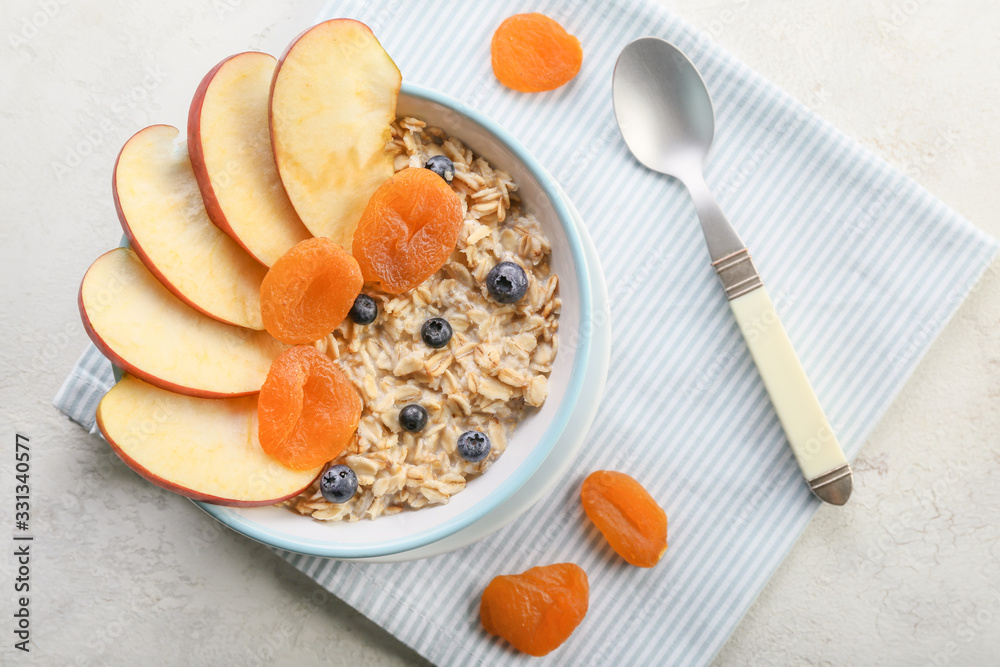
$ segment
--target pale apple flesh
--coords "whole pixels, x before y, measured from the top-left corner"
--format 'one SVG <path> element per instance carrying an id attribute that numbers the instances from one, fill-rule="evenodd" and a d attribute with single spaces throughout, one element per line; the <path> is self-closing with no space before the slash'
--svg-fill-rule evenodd
<path id="1" fill-rule="evenodd" d="M 146 266 L 167 288 L 190 306 L 220 321 L 254 329 L 263 329 L 259 291 L 266 269 L 209 220 L 191 165 L 184 142 L 179 140 L 179 131 L 172 126 L 154 125 L 139 131 L 122 148 L 115 166 L 113 182 L 115 203 L 119 218 L 133 248 Z"/>
<path id="2" fill-rule="evenodd" d="M 195 93 L 188 116 L 188 145 L 192 166 L 210 219 L 259 262 L 269 267 L 286 251 L 297 243 L 312 236 L 299 218 L 287 196 L 278 175 L 271 144 L 268 121 L 270 85 L 277 61 L 273 56 L 258 52 L 245 52 L 227 58 L 206 75 Z"/>
<path id="3" fill-rule="evenodd" d="M 80 288 L 79 303 L 85 329 L 97 347 L 119 367 L 165 389 L 195 396 L 228 397 L 258 392 L 266 377 L 272 361 L 287 347 L 264 332 L 229 325 L 204 316 L 176 298 L 150 273 L 130 249 L 117 248 L 99 257 L 86 273 Z"/>
<path id="4" fill-rule="evenodd" d="M 300 218 L 313 235 L 328 237 L 350 251 L 354 230 L 369 199 L 378 186 L 394 173 L 392 156 L 385 148 L 391 137 L 390 124 L 394 120 L 401 77 L 398 69 L 366 25 L 350 19 L 337 19 L 318 24 L 297 37 L 279 61 L 271 86 L 270 107 L 271 140 L 278 172 L 285 189 Z"/>
<path id="5" fill-rule="evenodd" d="M 264 453 L 257 438 L 257 396 L 223 399 L 196 398 L 169 392 L 127 375 L 104 396 L 97 410 L 97 423 L 102 433 L 119 457 L 133 470 L 152 483 L 192 499 L 233 506 L 254 506 L 273 505 L 295 496 L 311 485 L 324 467 L 301 471 L 285 467 Z"/>

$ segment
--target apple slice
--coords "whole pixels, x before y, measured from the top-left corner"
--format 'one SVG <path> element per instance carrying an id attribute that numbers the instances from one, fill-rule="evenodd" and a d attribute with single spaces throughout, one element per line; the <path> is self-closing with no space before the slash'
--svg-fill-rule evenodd
<path id="1" fill-rule="evenodd" d="M 323 466 L 302 471 L 287 468 L 269 457 L 260 446 L 257 435 L 257 396 L 223 399 L 208 399 L 181 395 L 150 385 L 135 377 L 126 376 L 103 397 L 97 409 L 97 424 L 114 451 L 130 468 L 152 483 L 189 498 L 225 505 L 250 507 L 275 504 L 295 496 L 308 487 L 322 471 Z"/>
<path id="2" fill-rule="evenodd" d="M 266 333 L 226 324 L 207 317 L 177 299 L 148 271 L 130 249 L 117 248 L 99 257 L 88 270 L 82 282 L 79 294 L 79 304 L 86 331 L 95 344 L 113 363 L 157 386 L 185 394 L 209 397 L 229 397 L 259 392 L 272 362 L 287 347 Z"/>
<path id="3" fill-rule="evenodd" d="M 274 155 L 281 181 L 300 218 L 313 235 L 328 237 L 350 251 L 354 230 L 374 189 L 393 174 L 393 160 L 386 146 L 391 137 L 390 124 L 394 119 L 401 78 L 399 71 L 367 26 L 352 19 L 335 19 L 319 24 L 301 34 L 288 48 L 279 62 L 272 81 L 270 99 L 270 127 Z"/>
<path id="4" fill-rule="evenodd" d="M 154 125 L 141 130 L 126 142 L 119 155 L 114 168 L 113 187 L 116 211 L 133 248 L 146 266 L 168 289 L 192 307 L 218 320 L 254 329 L 263 329 L 260 306 L 259 291 L 266 269 L 209 220 L 184 143 L 179 140 L 179 130 L 168 125 Z"/>
<path id="5" fill-rule="evenodd" d="M 274 56 L 259 52 L 245 52 L 227 58 L 211 70 L 200 83 L 190 107 L 188 119 L 188 148 L 193 169 L 209 218 L 259 262 L 270 266 L 288 249 L 311 235 L 299 218 L 287 196 L 278 175 L 271 146 L 268 122 L 270 84 L 276 64 Z"/>

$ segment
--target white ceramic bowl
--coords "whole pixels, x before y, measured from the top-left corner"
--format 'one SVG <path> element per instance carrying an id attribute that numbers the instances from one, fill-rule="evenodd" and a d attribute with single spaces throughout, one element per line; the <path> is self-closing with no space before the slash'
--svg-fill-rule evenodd
<path id="1" fill-rule="evenodd" d="M 524 208 L 539 219 L 552 245 L 551 268 L 558 274 L 562 308 L 560 316 L 560 345 L 549 381 L 549 395 L 544 405 L 521 421 L 506 451 L 484 475 L 471 479 L 464 491 L 451 498 L 449 503 L 353 523 L 323 523 L 279 507 L 233 508 L 200 503 L 202 508 L 227 526 L 258 541 L 293 552 L 339 558 L 358 558 L 382 556 L 408 551 L 436 542 L 466 528 L 504 503 L 536 472 L 563 432 L 580 396 L 591 344 L 592 295 L 587 263 L 580 236 L 566 199 L 550 175 L 513 136 L 489 118 L 458 101 L 422 87 L 404 83 L 399 99 L 398 114 L 418 117 L 456 137 L 496 167 L 506 170 L 518 185 Z"/>

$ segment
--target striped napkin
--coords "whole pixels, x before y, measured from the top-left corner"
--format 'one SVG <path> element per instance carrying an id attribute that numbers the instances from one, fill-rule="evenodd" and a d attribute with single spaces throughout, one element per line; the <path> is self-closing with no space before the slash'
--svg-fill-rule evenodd
<path id="1" fill-rule="evenodd" d="M 570 472 L 527 514 L 487 539 L 455 553 L 398 565 L 355 564 L 283 553 L 288 561 L 438 665 L 700 665 L 711 660 L 819 507 L 804 483 L 715 276 L 691 202 L 679 184 L 643 169 L 628 154 L 615 125 L 609 86 L 615 59 L 626 42 L 643 35 L 658 35 L 682 47 L 702 71 L 717 110 L 717 136 L 706 179 L 752 251 L 804 366 L 849 457 L 853 457 L 919 361 L 994 256 L 997 244 L 893 168 L 863 149 L 652 1 L 517 0 L 509 2 L 337 0 L 319 18 L 355 17 L 369 24 L 409 81 L 436 88 L 485 111 L 523 141 L 563 185 L 583 215 L 600 253 L 612 297 L 614 336 L 609 387 L 589 438 Z M 566 560 L 583 566 L 591 581 L 590 609 L 582 625 L 564 646 L 542 660 L 524 657 L 482 631 L 478 621 L 479 594 L 493 576 Z M 577 496 L 584 475 L 596 469 L 620 469 L 638 478 L 665 507 L 670 518 L 670 550 L 652 571 L 630 567 L 612 553 L 583 515 Z M 553 16 L 582 41 L 586 58 L 578 79 L 558 91 L 527 96 L 501 88 L 490 73 L 489 41 L 493 30 L 507 15 L 536 10 Z M 90 429 L 97 401 L 112 382 L 109 364 L 90 348 L 56 398 L 57 407 Z"/>

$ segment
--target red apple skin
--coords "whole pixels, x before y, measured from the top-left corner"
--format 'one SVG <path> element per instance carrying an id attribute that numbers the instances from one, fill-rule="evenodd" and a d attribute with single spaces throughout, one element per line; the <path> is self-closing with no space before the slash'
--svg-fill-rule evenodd
<path id="1" fill-rule="evenodd" d="M 97 410 L 97 425 L 103 435 L 116 455 L 131 469 L 146 480 L 155 485 L 193 500 L 201 501 L 223 506 L 242 507 L 259 507 L 273 505 L 295 497 L 311 486 L 315 478 L 300 489 L 283 497 L 258 501 L 241 501 L 218 497 L 194 491 L 177 485 L 158 476 L 141 466 L 124 452 L 108 435 L 107 430 L 104 426 L 100 408 Z"/>
<path id="2" fill-rule="evenodd" d="M 136 132 L 123 146 L 116 159 L 112 176 L 112 184 L 113 198 L 117 215 L 130 246 L 146 267 L 157 279 L 165 287 L 187 305 L 210 318 L 236 326 L 242 326 L 232 321 L 223 319 L 203 309 L 189 299 L 174 285 L 165 276 L 155 265 L 136 239 L 129 225 L 121 205 L 117 189 L 117 173 L 121 156 L 130 141 L 143 132 L 154 127 L 168 127 L 179 132 L 175 127 L 165 124 L 155 124 Z M 140 374 L 135 374 L 143 379 L 147 379 Z M 153 380 L 148 381 L 155 384 Z"/>
<path id="3" fill-rule="evenodd" d="M 212 68 L 204 77 L 196 90 L 189 110 L 187 126 L 188 132 L 188 150 L 195 177 L 202 195 L 205 207 L 211 221 L 228 235 L 247 252 L 259 260 L 234 232 L 216 196 L 207 172 L 201 140 L 201 117 L 203 105 L 207 91 L 217 72 L 229 61 L 244 54 L 236 54 L 225 59 Z"/>
<path id="4" fill-rule="evenodd" d="M 78 306 L 85 331 L 93 343 L 112 364 L 148 383 L 175 393 L 202 398 L 233 398 L 258 393 L 254 391 L 234 393 L 221 393 L 191 388 L 167 381 L 151 375 L 131 364 L 113 351 L 94 329 L 86 312 L 83 299 L 83 280 L 78 291 Z M 155 274 L 159 280 L 163 281 L 161 275 Z M 115 251 L 111 250 L 100 257 Z M 143 263 L 149 268 L 148 263 Z"/>

